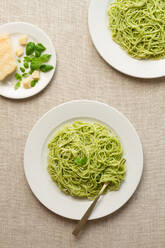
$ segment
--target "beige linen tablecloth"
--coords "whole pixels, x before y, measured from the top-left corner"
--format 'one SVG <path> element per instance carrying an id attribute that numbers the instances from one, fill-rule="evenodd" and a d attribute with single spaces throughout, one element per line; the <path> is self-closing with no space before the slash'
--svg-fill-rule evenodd
<path id="1" fill-rule="evenodd" d="M 155 80 L 147 80 L 137 79 L 123 75 L 108 65 L 99 56 L 92 44 L 89 34 L 87 22 L 89 0 L 66 0 L 0 0 L 0 24 L 16 21 L 30 22 L 37 25 L 47 32 L 56 47 L 57 53 L 57 68 L 55 76 L 49 86 L 41 93 L 29 99 L 23 100 L 11 100 L 0 97 L 0 248 L 103 248 L 165 248 L 165 242 L 165 78 Z M 76 222 L 61 217 L 54 214 L 41 205 L 32 193 L 24 176 L 23 161 L 24 146 L 30 130 L 38 119 L 46 112 L 53 107 L 69 100 L 83 98 L 102 101 L 116 108 L 125 114 L 137 129 L 143 145 L 144 153 L 144 173 L 140 184 L 136 192 L 127 204 L 117 212 L 103 219 L 88 222 L 85 230 L 78 239 L 71 234 Z"/>

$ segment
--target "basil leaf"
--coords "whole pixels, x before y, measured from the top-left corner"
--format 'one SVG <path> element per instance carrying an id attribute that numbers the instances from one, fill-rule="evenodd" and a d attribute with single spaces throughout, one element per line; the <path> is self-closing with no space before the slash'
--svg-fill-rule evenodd
<path id="1" fill-rule="evenodd" d="M 31 82 L 31 87 L 34 87 L 38 81 L 39 80 L 35 79 Z"/>
<path id="2" fill-rule="evenodd" d="M 29 68 L 28 62 L 24 62 L 24 66 L 26 69 Z"/>
<path id="3" fill-rule="evenodd" d="M 20 59 L 16 60 L 19 62 L 17 63 L 21 63 L 21 60 Z"/>
<path id="4" fill-rule="evenodd" d="M 29 74 L 31 74 L 35 71 L 31 69 L 29 72 Z"/>
<path id="5" fill-rule="evenodd" d="M 40 58 L 42 62 L 43 63 L 44 63 L 48 62 L 51 56 L 50 54 L 45 54 L 40 57 Z"/>
<path id="6" fill-rule="evenodd" d="M 18 73 L 16 73 L 15 76 L 16 79 L 20 81 L 21 79 L 22 81 L 22 76 Z"/>
<path id="7" fill-rule="evenodd" d="M 46 48 L 44 47 L 45 46 L 40 43 L 39 42 L 36 46 L 35 44 L 35 50 L 36 50 L 42 53 L 42 52 L 46 50 Z"/>
<path id="8" fill-rule="evenodd" d="M 32 60 L 32 58 L 30 57 L 26 57 L 25 55 L 24 60 L 26 62 L 31 62 Z"/>
<path id="9" fill-rule="evenodd" d="M 40 70 L 43 72 L 47 72 L 53 69 L 54 67 L 52 65 L 48 65 L 44 64 L 40 66 Z"/>
<path id="10" fill-rule="evenodd" d="M 30 74 L 26 73 L 23 73 L 22 76 L 24 77 L 26 77 Z"/>
<path id="11" fill-rule="evenodd" d="M 86 164 L 87 160 L 87 157 L 83 157 L 81 160 L 81 164 L 83 165 Z"/>
<path id="12" fill-rule="evenodd" d="M 31 70 L 34 70 L 32 71 L 39 69 L 42 63 L 41 59 L 36 57 L 34 58 L 33 58 L 30 66 Z"/>
<path id="13" fill-rule="evenodd" d="M 74 162 L 78 165 L 85 165 L 87 161 L 87 157 L 83 156 L 85 157 L 80 158 L 82 159 L 78 158 L 75 158 Z"/>
<path id="14" fill-rule="evenodd" d="M 79 158 L 75 158 L 74 162 L 78 165 L 81 165 L 81 160 Z"/>
<path id="15" fill-rule="evenodd" d="M 36 50 L 35 51 L 35 57 L 40 57 L 41 53 L 40 51 Z"/>
<path id="16" fill-rule="evenodd" d="M 23 72 L 24 74 L 25 70 L 23 67 L 22 67 L 20 67 L 21 72 Z"/>
<path id="17" fill-rule="evenodd" d="M 15 85 L 14 87 L 16 91 L 21 85 L 21 82 L 19 80 Z"/>
<path id="18" fill-rule="evenodd" d="M 33 42 L 28 42 L 26 46 L 26 55 L 30 55 L 33 54 L 33 53 L 35 49 L 35 43 Z"/>

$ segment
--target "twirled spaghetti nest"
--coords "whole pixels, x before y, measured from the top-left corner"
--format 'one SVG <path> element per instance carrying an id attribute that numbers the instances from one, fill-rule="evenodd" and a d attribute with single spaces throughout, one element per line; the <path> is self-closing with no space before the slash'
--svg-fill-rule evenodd
<path id="1" fill-rule="evenodd" d="M 113 40 L 121 46 L 128 54 L 137 59 L 159 59 L 165 57 L 165 0 L 116 0 L 111 3 L 109 9 L 108 8 L 109 27 L 112 31 L 112 36 Z"/>
<path id="2" fill-rule="evenodd" d="M 125 159 L 121 158 L 123 153 L 121 144 L 117 136 L 108 128 L 98 123 L 95 123 L 76 121 L 71 124 L 66 125 L 65 127 L 56 133 L 54 137 L 50 142 L 48 146 L 49 151 L 48 156 L 48 164 L 47 168 L 51 177 L 61 190 L 70 195 L 80 197 L 86 197 L 90 199 L 94 198 L 100 190 L 105 182 L 110 182 L 106 190 L 118 190 L 125 177 L 126 168 L 125 165 Z"/>

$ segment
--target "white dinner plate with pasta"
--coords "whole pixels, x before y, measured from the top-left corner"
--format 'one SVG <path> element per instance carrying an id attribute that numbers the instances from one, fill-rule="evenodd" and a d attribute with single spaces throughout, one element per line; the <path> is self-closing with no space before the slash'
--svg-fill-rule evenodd
<path id="1" fill-rule="evenodd" d="M 30 97 L 38 93 L 44 89 L 50 82 L 54 74 L 56 66 L 56 54 L 55 49 L 52 42 L 46 33 L 38 27 L 34 25 L 29 23 L 19 22 L 13 22 L 0 25 L 0 95 L 8 98 L 15 99 L 21 99 Z"/>
<path id="2" fill-rule="evenodd" d="M 88 15 L 88 22 L 91 38 L 98 52 L 104 59 L 107 63 L 122 73 L 139 78 L 155 78 L 165 76 L 165 39 L 164 35 L 165 29 L 165 4 L 162 0 L 158 5 L 153 1 L 143 1 L 121 0 L 123 1 L 115 0 L 91 0 L 90 3 Z M 115 4 L 109 9 L 111 3 Z"/>
<path id="3" fill-rule="evenodd" d="M 50 210 L 59 215 L 67 218 L 79 220 L 83 215 L 106 180 L 110 182 L 108 190 L 106 194 L 102 195 L 93 212 L 89 219 L 95 219 L 103 217 L 112 213 L 117 210 L 127 202 L 136 190 L 141 178 L 143 167 L 143 157 L 142 146 L 138 135 L 134 127 L 124 115 L 114 108 L 101 102 L 85 100 L 77 100 L 68 102 L 55 107 L 49 111 L 35 124 L 28 137 L 25 148 L 24 155 L 24 170 L 27 181 L 32 191 L 41 203 Z"/>

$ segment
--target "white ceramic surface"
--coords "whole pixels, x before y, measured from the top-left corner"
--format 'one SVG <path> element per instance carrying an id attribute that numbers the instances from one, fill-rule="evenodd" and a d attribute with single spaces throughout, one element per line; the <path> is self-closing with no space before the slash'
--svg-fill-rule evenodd
<path id="1" fill-rule="evenodd" d="M 41 203 L 54 212 L 62 216 L 72 219 L 80 219 L 91 203 L 92 202 L 84 198 L 84 200 L 75 198 L 71 196 L 67 195 L 60 191 L 56 185 L 51 179 L 46 169 L 47 163 L 47 151 L 48 153 L 47 145 L 56 130 L 67 122 L 70 122 L 79 119 L 92 121 L 93 120 L 100 122 L 108 126 L 114 130 L 120 138 L 124 151 L 124 156 L 126 159 L 127 171 L 125 180 L 119 191 L 113 192 L 109 192 L 101 198 L 89 219 L 96 219 L 112 213 L 125 204 L 135 191 L 140 181 L 143 168 L 143 155 L 141 142 L 135 129 L 133 126 L 125 116 L 115 109 L 103 103 L 85 100 L 78 100 L 65 103 L 56 107 L 47 112 L 35 125 L 30 133 L 26 143 L 24 155 L 24 169 L 27 180 L 32 191 Z"/>
<path id="2" fill-rule="evenodd" d="M 107 12 L 109 5 L 112 0 L 91 0 L 90 3 L 88 15 L 88 19 L 89 31 L 93 42 L 99 54 L 103 57 L 106 62 L 119 71 L 125 74 L 136 77 L 141 78 L 155 78 L 165 76 L 165 59 L 157 60 L 137 60 L 129 56 L 122 48 L 112 40 L 111 32 L 108 28 L 108 19 Z"/>
<path id="3" fill-rule="evenodd" d="M 55 71 L 56 65 L 56 54 L 55 49 L 50 39 L 47 35 L 46 33 L 36 26 L 33 25 L 28 23 L 20 22 L 16 22 L 12 23 L 8 23 L 0 26 L 0 34 L 7 33 L 11 36 L 10 37 L 14 53 L 19 46 L 18 40 L 22 35 L 26 34 L 28 37 L 28 41 L 33 41 L 38 43 L 42 43 L 46 48 L 46 51 L 43 53 L 47 53 L 52 55 L 48 63 L 54 66 L 54 69 L 50 71 L 45 73 L 41 72 L 40 75 L 40 79 L 38 83 L 37 83 L 35 87 L 29 89 L 25 89 L 22 87 L 16 90 L 14 89 L 14 85 L 17 81 L 14 77 L 14 73 L 3 81 L 0 81 L 0 95 L 1 95 L 8 98 L 19 99 L 26 98 L 34 95 L 38 93 L 46 87 L 51 80 Z M 22 56 L 20 59 L 24 58 Z M 19 67 L 19 65 L 21 64 L 17 63 Z M 17 56 L 16 59 L 19 59 Z"/>

